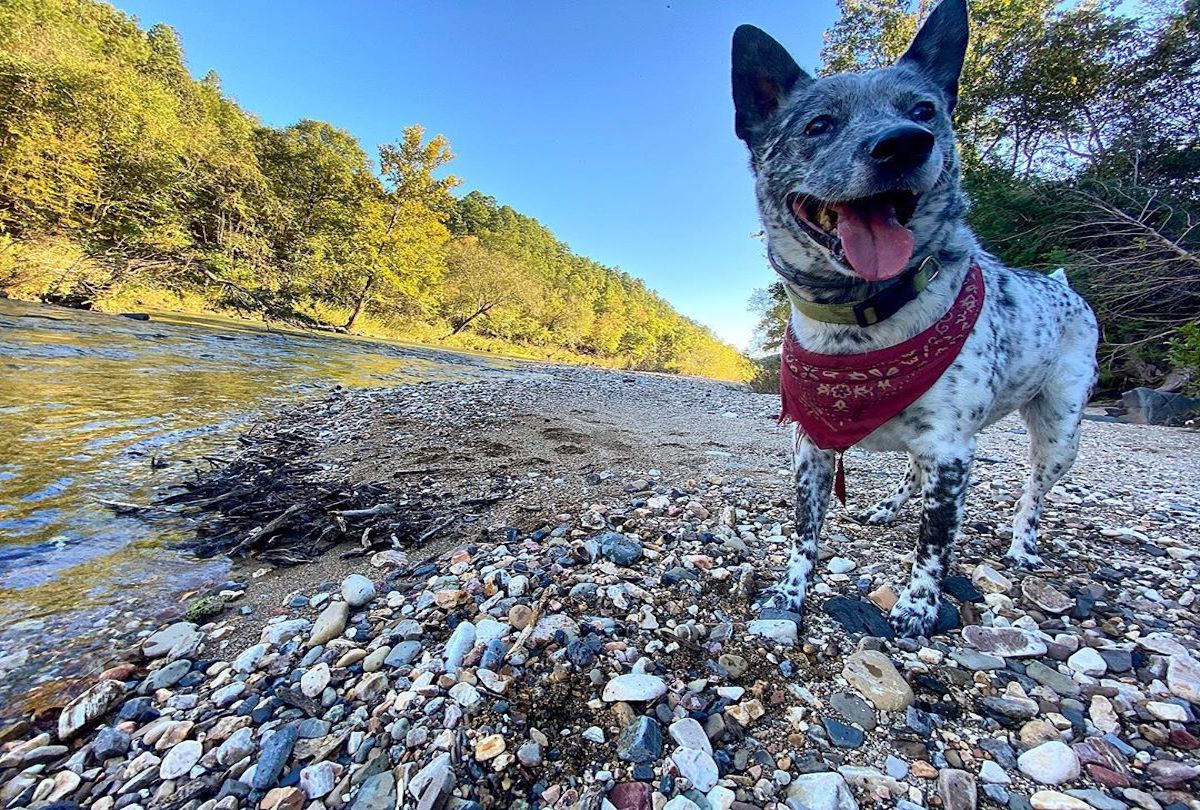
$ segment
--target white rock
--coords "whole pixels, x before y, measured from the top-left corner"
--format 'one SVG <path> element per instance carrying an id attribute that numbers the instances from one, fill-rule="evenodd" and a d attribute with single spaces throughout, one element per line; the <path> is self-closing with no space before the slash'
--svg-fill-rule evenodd
<path id="1" fill-rule="evenodd" d="M 668 801 L 662 806 L 662 810 L 699 810 L 699 806 L 694 802 L 682 795 L 677 795 Z"/>
<path id="2" fill-rule="evenodd" d="M 705 793 L 712 789 L 719 779 L 719 774 L 717 766 L 712 756 L 702 750 L 679 747 L 672 753 L 671 758 L 680 774 L 686 778 L 696 790 Z"/>
<path id="3" fill-rule="evenodd" d="M 841 774 L 833 772 L 821 772 L 799 775 L 788 789 L 788 798 L 796 801 L 810 810 L 858 810 L 858 806 L 845 779 Z"/>
<path id="4" fill-rule="evenodd" d="M 711 755 L 712 751 L 711 743 L 701 724 L 693 718 L 683 718 L 672 723 L 669 727 L 669 734 L 680 747 L 701 750 Z"/>
<path id="5" fill-rule="evenodd" d="M 828 571 L 832 574 L 843 574 L 853 570 L 856 566 L 856 563 L 850 559 L 842 557 L 833 557 L 828 561 L 827 566 Z"/>
<path id="6" fill-rule="evenodd" d="M 295 636 L 306 632 L 311 626 L 311 622 L 305 619 L 300 618 L 296 619 L 286 620 L 266 625 L 260 633 L 260 641 L 272 645 L 280 645 Z"/>
<path id="7" fill-rule="evenodd" d="M 1174 721 L 1185 723 L 1188 721 L 1188 713 L 1182 706 L 1172 703 L 1153 701 L 1146 703 L 1146 709 L 1155 717 L 1160 720 L 1167 721 Z"/>
<path id="8" fill-rule="evenodd" d="M 720 785 L 716 785 L 706 794 L 706 798 L 710 806 L 716 810 L 730 810 L 733 804 L 736 800 L 736 793 L 728 788 Z"/>
<path id="9" fill-rule="evenodd" d="M 253 671 L 266 653 L 269 646 L 263 643 L 259 643 L 246 648 L 236 657 L 232 663 L 232 667 L 235 672 L 244 673 L 249 673 Z"/>
<path id="10" fill-rule="evenodd" d="M 995 784 L 1011 784 L 1011 779 L 1002 767 L 997 763 L 991 760 L 984 760 L 981 764 L 979 774 L 980 779 L 984 782 Z"/>
<path id="11" fill-rule="evenodd" d="M 485 617 L 475 622 L 475 645 L 486 645 L 491 641 L 502 637 L 511 630 L 511 626 L 505 622 L 499 621 L 491 617 Z"/>
<path id="12" fill-rule="evenodd" d="M 448 693 L 451 699 L 464 708 L 470 708 L 478 704 L 481 700 L 481 696 L 477 689 L 470 683 L 462 682 L 451 687 Z"/>
<path id="13" fill-rule="evenodd" d="M 750 635 L 766 637 L 778 643 L 788 646 L 797 644 L 797 625 L 791 620 L 754 620 L 749 622 L 747 628 Z"/>
<path id="14" fill-rule="evenodd" d="M 1012 589 L 1012 581 L 987 564 L 979 564 L 974 569 L 971 576 L 972 583 L 981 591 L 985 593 L 1004 593 Z"/>
<path id="15" fill-rule="evenodd" d="M 301 770 L 299 778 L 299 786 L 310 800 L 314 800 L 326 796 L 334 789 L 337 780 L 344 767 L 331 761 L 323 761 L 306 767 Z"/>
<path id="16" fill-rule="evenodd" d="M 202 639 L 202 635 L 197 631 L 197 627 L 194 623 L 186 622 L 177 622 L 154 633 L 142 642 L 142 652 L 148 658 L 156 658 L 166 656 L 177 650 L 181 653 L 197 646 Z M 178 653 L 173 657 L 182 657 Z"/>
<path id="17" fill-rule="evenodd" d="M 1171 656 L 1167 673 L 1167 685 L 1173 695 L 1195 704 L 1200 704 L 1200 663 L 1190 656 L 1185 654 Z"/>
<path id="18" fill-rule="evenodd" d="M 315 698 L 320 695 L 329 684 L 331 679 L 331 673 L 328 664 L 324 662 L 320 662 L 308 669 L 301 678 L 300 687 L 303 694 L 310 698 Z"/>
<path id="19" fill-rule="evenodd" d="M 196 765 L 203 753 L 203 748 L 201 743 L 195 740 L 184 740 L 173 747 L 162 760 L 159 769 L 159 777 L 164 780 L 182 778 Z"/>
<path id="20" fill-rule="evenodd" d="M 627 701 L 640 702 L 652 701 L 667 693 L 667 686 L 661 677 L 637 673 L 616 676 L 606 684 L 602 694 L 602 699 L 607 702 Z"/>
<path id="21" fill-rule="evenodd" d="M 73 700 L 64 707 L 58 719 L 58 737 L 64 740 L 90 725 L 105 714 L 118 701 L 127 693 L 123 682 L 112 680 L 105 680 L 96 684 Z"/>
<path id="22" fill-rule="evenodd" d="M 1056 785 L 1076 779 L 1080 774 L 1080 765 L 1077 755 L 1067 744 L 1057 740 L 1043 743 L 1025 752 L 1018 757 L 1018 767 L 1025 774 L 1041 784 Z"/>
<path id="23" fill-rule="evenodd" d="M 1103 675 L 1107 670 L 1107 664 L 1097 651 L 1090 647 L 1083 647 L 1068 658 L 1067 665 L 1072 671 L 1091 676 Z"/>
<path id="24" fill-rule="evenodd" d="M 255 749 L 252 730 L 248 727 L 243 727 L 231 734 L 218 748 L 216 754 L 218 763 L 224 766 L 235 764 L 253 753 Z"/>
<path id="25" fill-rule="evenodd" d="M 351 574 L 345 578 L 341 584 L 341 592 L 344 600 L 352 607 L 361 607 L 376 597 L 376 590 L 372 580 L 360 574 Z"/>
<path id="26" fill-rule="evenodd" d="M 475 626 L 469 622 L 463 621 L 458 624 L 445 645 L 445 668 L 447 673 L 453 675 L 457 674 L 467 653 L 473 648 L 475 641 Z"/>
<path id="27" fill-rule="evenodd" d="M 1030 798 L 1030 803 L 1034 810 L 1092 810 L 1092 806 L 1080 799 L 1056 791 L 1042 790 L 1033 794 Z"/>

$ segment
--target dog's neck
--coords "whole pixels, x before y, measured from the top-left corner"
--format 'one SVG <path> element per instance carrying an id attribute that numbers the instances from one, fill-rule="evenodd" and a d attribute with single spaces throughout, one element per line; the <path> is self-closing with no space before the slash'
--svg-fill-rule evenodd
<path id="1" fill-rule="evenodd" d="M 868 326 L 825 322 L 806 316 L 795 304 L 796 299 L 823 304 L 840 304 L 861 301 L 877 293 L 885 284 L 831 275 L 825 266 L 815 262 L 803 267 L 781 261 L 779 254 L 767 246 L 772 263 L 780 276 L 792 305 L 790 328 L 800 345 L 812 351 L 833 354 L 852 354 L 888 347 L 907 340 L 930 326 L 948 310 L 960 290 L 971 262 L 980 252 L 977 242 L 965 225 L 959 223 L 948 229 L 941 240 L 915 255 L 910 267 L 915 267 L 932 255 L 938 266 L 937 275 L 920 294 L 885 321 Z"/>

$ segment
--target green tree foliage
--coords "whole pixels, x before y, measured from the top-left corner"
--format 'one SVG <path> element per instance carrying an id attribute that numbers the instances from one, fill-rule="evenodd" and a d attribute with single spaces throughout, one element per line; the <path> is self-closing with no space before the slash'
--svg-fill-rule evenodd
<path id="1" fill-rule="evenodd" d="M 1096 309 L 1104 331 L 1101 355 L 1104 385 L 1114 388 L 1160 380 L 1189 353 L 1168 354 L 1168 345 L 1192 345 L 1200 310 L 1200 106 L 1200 0 L 1154 0 L 1138 18 L 1129 17 L 1112 1 L 1059 3 L 1054 0 L 971 0 L 972 35 L 955 116 L 972 208 L 968 218 L 986 246 L 1009 264 L 1047 270 L 1062 267 Z M 933 6 L 932 0 L 838 0 L 842 15 L 826 36 L 823 72 L 857 70 L 891 64 L 905 49 L 919 21 Z M 769 322 L 783 305 L 781 290 L 762 291 L 754 307 Z"/>
<path id="2" fill-rule="evenodd" d="M 403 336 L 443 336 L 482 348 L 523 346 L 612 365 L 741 379 L 751 374 L 748 361 L 704 328 L 681 316 L 637 279 L 574 253 L 538 222 L 476 191 L 456 198 L 458 179 L 445 173 L 454 156 L 445 138 L 412 125 L 373 159 L 351 135 L 325 122 L 305 120 L 284 128 L 266 127 L 224 95 L 215 73 L 193 80 L 176 32 L 162 24 L 143 31 L 132 18 L 97 0 L 0 0 L 0 286 L 60 303 L 87 307 L 126 288 L 160 288 L 269 318 L 349 330 L 363 327 Z"/>

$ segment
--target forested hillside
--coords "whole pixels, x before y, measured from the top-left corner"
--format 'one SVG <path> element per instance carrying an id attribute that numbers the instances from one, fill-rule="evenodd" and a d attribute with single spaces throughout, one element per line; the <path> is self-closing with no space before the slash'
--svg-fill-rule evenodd
<path id="1" fill-rule="evenodd" d="M 373 158 L 350 134 L 326 122 L 305 120 L 281 129 L 265 126 L 224 94 L 215 73 L 196 81 L 188 71 L 177 33 L 162 24 L 143 32 L 134 19 L 102 3 L 85 0 L 0 0 L 0 291 L 84 308 L 132 298 L 179 306 L 211 306 L 275 320 L 635 368 L 744 379 L 749 367 L 746 359 L 627 274 L 575 254 L 540 223 L 477 192 L 455 197 L 459 179 L 445 173 L 454 156 L 447 140 L 410 126 Z"/>
<path id="2" fill-rule="evenodd" d="M 955 116 L 972 206 L 968 219 L 988 249 L 1010 264 L 1049 271 L 1061 266 L 1096 310 L 1103 328 L 1102 385 L 1111 390 L 1142 384 L 1196 385 L 1200 356 L 1200 81 L 1200 0 L 1155 0 L 1134 4 L 1040 0 L 970 0 L 972 35 Z M 825 37 L 823 73 L 890 65 L 903 52 L 932 0 L 839 0 L 842 16 Z M 751 306 L 760 313 L 760 347 L 769 350 L 778 345 L 786 305 L 779 285 L 756 294 Z"/>

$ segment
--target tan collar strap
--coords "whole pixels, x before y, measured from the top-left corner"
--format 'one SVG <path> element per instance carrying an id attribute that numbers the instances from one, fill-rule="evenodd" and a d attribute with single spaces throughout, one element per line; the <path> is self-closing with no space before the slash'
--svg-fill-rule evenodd
<path id="1" fill-rule="evenodd" d="M 882 322 L 896 313 L 903 306 L 916 298 L 940 272 L 940 267 L 933 256 L 929 256 L 918 266 L 902 274 L 885 287 L 861 301 L 838 304 L 827 304 L 808 301 L 793 294 L 788 297 L 795 308 L 810 319 L 826 323 L 852 325 L 866 327 Z"/>

